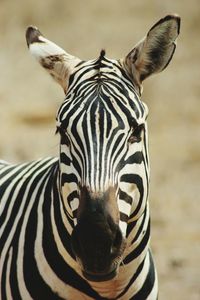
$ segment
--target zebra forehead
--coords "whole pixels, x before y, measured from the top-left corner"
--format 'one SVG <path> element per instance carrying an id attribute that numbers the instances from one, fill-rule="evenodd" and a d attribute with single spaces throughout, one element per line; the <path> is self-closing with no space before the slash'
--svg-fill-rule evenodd
<path id="1" fill-rule="evenodd" d="M 82 125 L 85 124 L 90 127 L 99 128 L 101 132 L 105 130 L 115 130 L 116 128 L 121 129 L 129 129 L 130 127 L 135 128 L 139 125 L 144 123 L 147 115 L 147 110 L 145 110 L 145 106 L 139 107 L 134 104 L 134 107 L 126 107 L 125 104 L 123 108 L 116 104 L 113 104 L 111 100 L 106 98 L 106 101 L 99 103 L 99 99 L 94 99 L 93 103 L 74 103 L 74 105 L 63 105 L 60 110 L 59 114 L 57 116 L 57 126 L 60 127 L 60 126 L 64 129 L 74 127 L 74 123 L 75 124 L 80 127 L 81 132 L 83 128 Z"/>
<path id="2" fill-rule="evenodd" d="M 109 59 L 105 57 L 105 50 L 101 50 L 100 54 L 98 59 L 85 62 L 83 64 L 79 64 L 70 79 L 69 87 L 65 99 L 58 112 L 57 117 L 57 124 L 63 123 L 63 127 L 67 127 L 72 120 L 76 116 L 88 118 L 89 114 L 104 114 L 118 120 L 122 117 L 124 121 L 135 119 L 136 123 L 142 123 L 146 117 L 148 111 L 146 106 L 142 103 L 136 90 L 132 82 L 123 69 L 118 60 Z M 109 118 L 104 118 L 104 121 L 109 120 Z"/>
<path id="3" fill-rule="evenodd" d="M 90 123 L 92 124 L 92 120 L 98 120 L 104 123 L 111 120 L 120 121 L 120 123 L 125 125 L 126 121 L 130 125 L 136 125 L 144 122 L 146 118 L 148 113 L 148 109 L 145 104 L 140 101 L 141 100 L 134 95 L 136 94 L 117 94 L 109 93 L 110 86 L 105 85 L 105 87 L 100 87 L 101 92 L 95 90 L 97 88 L 91 89 L 90 93 L 85 98 L 84 96 L 78 97 L 70 97 L 64 101 L 59 110 L 57 115 L 57 119 L 58 125 L 62 123 L 64 129 L 69 126 L 68 125 L 72 124 L 73 120 L 83 120 L 90 119 Z"/>

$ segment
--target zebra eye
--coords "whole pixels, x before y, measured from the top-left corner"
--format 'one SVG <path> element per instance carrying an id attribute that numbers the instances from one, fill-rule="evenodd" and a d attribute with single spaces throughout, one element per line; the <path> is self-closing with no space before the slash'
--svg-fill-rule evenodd
<path id="1" fill-rule="evenodd" d="M 64 144 L 68 146 L 69 148 L 70 144 L 70 141 L 67 135 L 65 130 L 62 128 L 58 126 L 57 126 L 56 130 L 56 134 L 59 133 L 61 138 L 61 144 Z"/>
<path id="2" fill-rule="evenodd" d="M 139 125 L 132 131 L 131 135 L 128 140 L 129 143 L 131 144 L 135 143 L 139 143 L 141 141 L 142 137 L 142 132 L 144 128 L 144 125 L 142 124 L 140 125 Z"/>

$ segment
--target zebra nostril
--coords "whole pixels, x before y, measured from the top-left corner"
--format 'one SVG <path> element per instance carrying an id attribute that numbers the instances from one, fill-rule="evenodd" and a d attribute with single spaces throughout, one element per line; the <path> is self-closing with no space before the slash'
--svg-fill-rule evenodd
<path id="1" fill-rule="evenodd" d="M 111 257 L 114 258 L 120 255 L 123 247 L 122 248 L 123 243 L 123 239 L 121 231 L 118 227 L 115 235 L 114 238 L 110 251 Z"/>

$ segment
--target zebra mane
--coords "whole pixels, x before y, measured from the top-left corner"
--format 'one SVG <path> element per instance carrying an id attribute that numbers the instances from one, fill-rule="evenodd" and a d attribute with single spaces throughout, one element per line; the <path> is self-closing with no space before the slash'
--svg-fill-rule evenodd
<path id="1" fill-rule="evenodd" d="M 101 69 L 103 65 L 103 62 L 102 62 L 105 57 L 106 52 L 103 48 L 100 53 L 99 57 L 97 61 L 97 70 L 98 68 L 99 81 L 101 78 Z"/>
<path id="2" fill-rule="evenodd" d="M 102 49 L 100 53 L 99 60 L 102 60 L 105 56 L 106 52 L 105 49 Z"/>

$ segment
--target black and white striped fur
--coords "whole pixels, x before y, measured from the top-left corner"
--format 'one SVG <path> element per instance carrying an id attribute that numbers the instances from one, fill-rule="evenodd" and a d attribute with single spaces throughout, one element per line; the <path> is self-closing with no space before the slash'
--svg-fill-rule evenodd
<path id="1" fill-rule="evenodd" d="M 180 19 L 177 15 L 169 15 L 157 22 L 150 30 L 147 35 L 124 59 L 118 60 L 107 59 L 103 50 L 98 59 L 85 62 L 68 54 L 62 49 L 42 36 L 38 29 L 29 26 L 26 35 L 27 43 L 31 53 L 38 59 L 40 63 L 63 88 L 67 95 L 57 114 L 57 131 L 60 135 L 60 158 L 48 158 L 28 163 L 13 165 L 4 162 L 0 162 L 0 268 L 1 300 L 58 299 L 113 299 L 130 300 L 157 299 L 158 289 L 156 272 L 149 246 L 150 232 L 150 222 L 148 196 L 149 192 L 149 174 L 148 137 L 146 120 L 148 112 L 147 106 L 140 99 L 142 88 L 142 81 L 151 74 L 162 71 L 168 64 L 172 57 L 175 49 L 175 41 L 179 33 Z"/>

